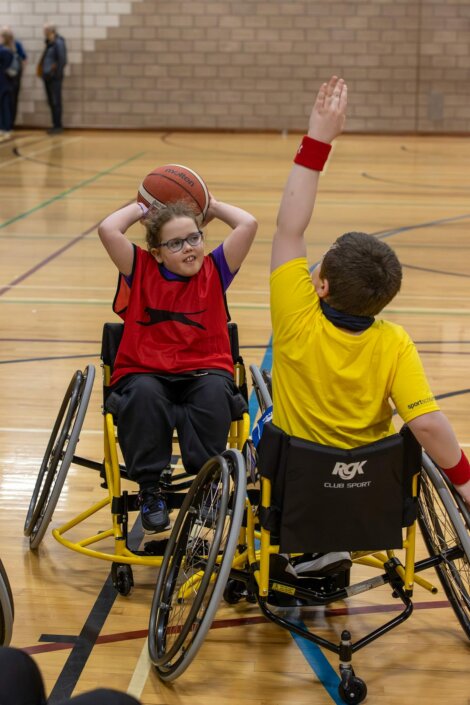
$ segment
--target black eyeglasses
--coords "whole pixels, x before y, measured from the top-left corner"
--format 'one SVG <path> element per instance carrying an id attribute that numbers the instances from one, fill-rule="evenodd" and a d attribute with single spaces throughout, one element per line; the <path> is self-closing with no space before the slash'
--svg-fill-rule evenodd
<path id="1" fill-rule="evenodd" d="M 167 247 L 170 252 L 175 253 L 181 251 L 183 247 L 186 242 L 192 247 L 198 246 L 201 242 L 203 238 L 203 231 L 198 231 L 191 234 L 184 238 L 174 238 L 169 240 L 165 242 L 161 242 L 157 247 Z"/>

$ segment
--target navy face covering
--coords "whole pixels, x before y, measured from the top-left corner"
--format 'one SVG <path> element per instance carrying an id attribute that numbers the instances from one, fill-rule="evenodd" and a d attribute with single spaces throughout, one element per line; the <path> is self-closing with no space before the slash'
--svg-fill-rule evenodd
<path id="1" fill-rule="evenodd" d="M 374 317 L 349 314 L 344 312 L 339 311 L 332 307 L 322 299 L 320 299 L 320 305 L 323 313 L 330 322 L 337 327 L 352 331 L 362 331 L 366 330 L 374 323 L 375 319 Z"/>

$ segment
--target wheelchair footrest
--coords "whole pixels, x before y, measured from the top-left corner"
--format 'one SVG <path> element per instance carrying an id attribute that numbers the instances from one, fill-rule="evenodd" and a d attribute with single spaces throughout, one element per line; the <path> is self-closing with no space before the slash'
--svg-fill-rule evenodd
<path id="1" fill-rule="evenodd" d="M 144 550 L 133 550 L 133 554 L 140 556 L 163 556 L 168 542 L 168 538 L 148 541 L 144 543 Z"/>

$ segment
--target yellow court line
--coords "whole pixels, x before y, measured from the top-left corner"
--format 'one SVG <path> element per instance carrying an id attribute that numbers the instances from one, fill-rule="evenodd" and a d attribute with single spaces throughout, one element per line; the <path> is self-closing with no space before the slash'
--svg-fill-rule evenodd
<path id="1" fill-rule="evenodd" d="M 131 695 L 140 700 L 143 691 L 148 678 L 149 673 L 152 666 L 148 652 L 148 639 L 146 638 L 127 690 L 127 694 Z"/>

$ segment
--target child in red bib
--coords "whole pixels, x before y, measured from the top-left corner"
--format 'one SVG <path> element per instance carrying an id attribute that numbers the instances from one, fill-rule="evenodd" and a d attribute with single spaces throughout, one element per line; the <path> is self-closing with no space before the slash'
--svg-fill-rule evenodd
<path id="1" fill-rule="evenodd" d="M 142 523 L 145 530 L 156 532 L 168 529 L 169 519 L 165 498 L 158 488 L 160 475 L 171 459 L 173 430 L 177 430 L 183 464 L 188 472 L 196 473 L 208 458 L 224 450 L 232 417 L 240 410 L 233 379 L 233 365 L 227 328 L 228 314 L 224 294 L 249 251 L 257 230 L 257 223 L 253 216 L 238 207 L 218 201 L 211 196 L 205 225 L 215 217 L 233 228 L 225 241 L 208 255 L 204 255 L 204 236 L 190 207 L 182 202 L 147 211 L 142 204 L 134 203 L 108 216 L 99 226 L 100 239 L 120 273 L 118 291 L 112 308 L 124 319 L 124 332 L 115 362 L 108 406 L 116 418 L 119 440 L 129 477 L 139 483 Z M 146 227 L 147 251 L 131 243 L 124 233 L 140 219 Z"/>

